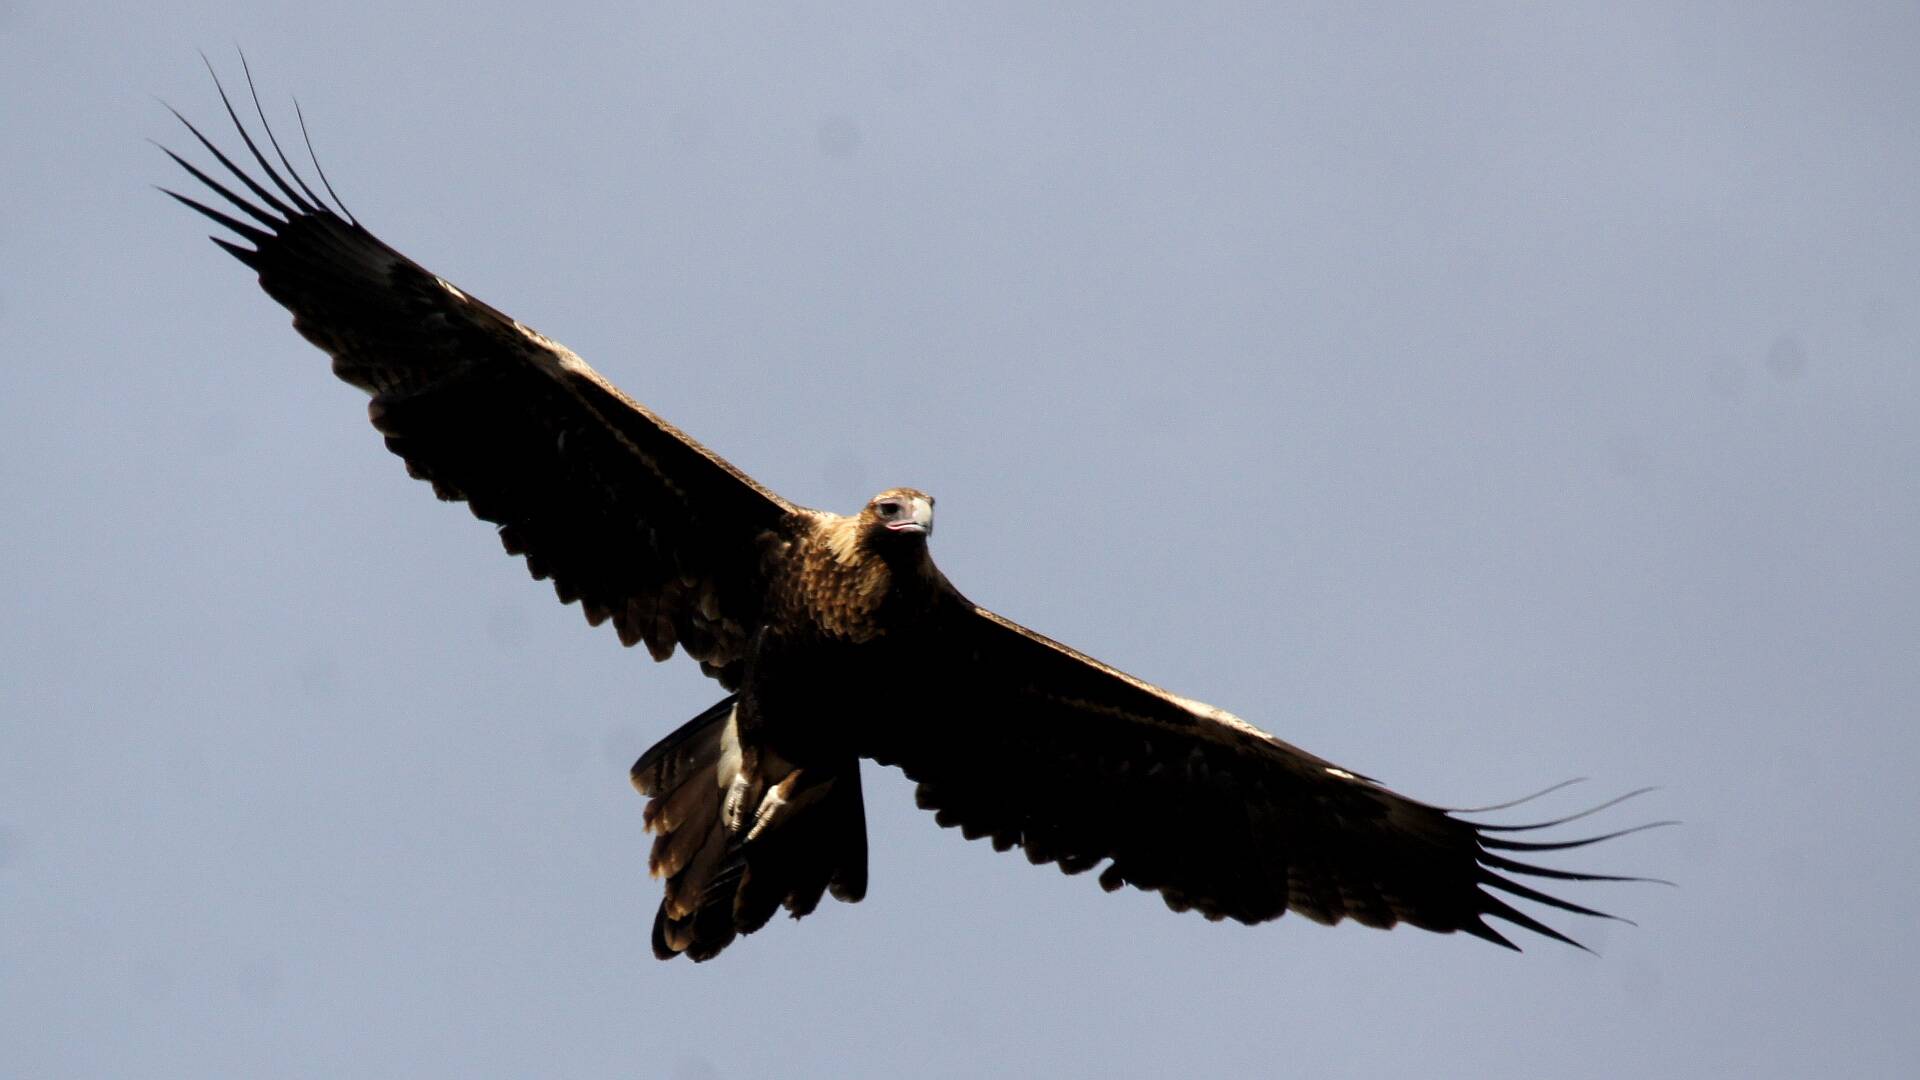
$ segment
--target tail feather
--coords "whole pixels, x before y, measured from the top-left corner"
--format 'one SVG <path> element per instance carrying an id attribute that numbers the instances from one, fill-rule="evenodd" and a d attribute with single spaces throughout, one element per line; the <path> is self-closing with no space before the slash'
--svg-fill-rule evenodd
<path id="1" fill-rule="evenodd" d="M 848 903 L 864 897 L 867 875 L 864 811 L 857 758 L 830 766 L 797 767 L 764 749 L 741 744 L 737 695 L 716 704 L 655 745 L 632 767 L 633 784 L 650 799 L 643 820 L 656 837 L 648 863 L 653 876 L 665 878 L 664 894 L 652 930 L 654 954 L 664 960 L 683 953 L 697 961 L 716 955 L 737 936 L 760 929 L 782 905 L 797 918 L 812 912 L 827 892 Z"/>

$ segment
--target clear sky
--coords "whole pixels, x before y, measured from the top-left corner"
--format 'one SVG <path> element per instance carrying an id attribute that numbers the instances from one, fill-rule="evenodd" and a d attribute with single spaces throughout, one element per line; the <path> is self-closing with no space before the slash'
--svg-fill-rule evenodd
<path id="1" fill-rule="evenodd" d="M 1348 4 L 534 5 L 19 3 L 0 13 L 0 1048 L 5 1076 L 1517 1076 L 1899 1076 L 1917 1060 L 1920 746 L 1920 13 L 1910 4 L 1411 5 L 1357 16 Z M 707 966 L 653 961 L 646 940 L 655 903 L 630 760 L 719 694 L 684 658 L 658 667 L 559 604 L 461 508 L 438 505 L 381 447 L 352 391 L 190 216 L 148 186 L 185 181 L 145 138 L 189 146 L 155 96 L 220 127 L 198 47 L 230 75 L 241 43 L 278 118 L 297 93 L 335 186 L 375 232 L 442 275 L 572 346 L 624 388 L 797 502 L 849 511 L 893 483 L 940 496 L 939 563 L 976 601 L 1428 801 L 1473 806 L 1589 775 L 1535 809 L 1546 815 L 1648 783 L 1663 790 L 1601 820 L 1684 819 L 1567 862 L 1680 883 L 1575 889 L 1638 927 L 1555 918 L 1601 954 L 1286 920 L 1256 928 L 1208 924 L 940 831 L 896 773 L 867 768 L 871 896 L 765 929 Z"/>

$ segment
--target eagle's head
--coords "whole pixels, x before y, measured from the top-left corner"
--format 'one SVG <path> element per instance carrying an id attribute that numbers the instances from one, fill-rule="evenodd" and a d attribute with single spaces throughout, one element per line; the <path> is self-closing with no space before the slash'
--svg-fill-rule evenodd
<path id="1" fill-rule="evenodd" d="M 912 488 L 894 488 L 874 496 L 860 513 L 864 530 L 872 542 L 889 544 L 904 543 L 924 543 L 933 531 L 933 497 Z"/>

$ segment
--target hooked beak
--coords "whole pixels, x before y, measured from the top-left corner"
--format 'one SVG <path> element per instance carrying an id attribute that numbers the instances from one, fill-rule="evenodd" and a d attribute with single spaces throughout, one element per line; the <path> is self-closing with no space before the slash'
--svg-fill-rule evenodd
<path id="1" fill-rule="evenodd" d="M 933 509 L 929 501 L 923 498 L 916 497 L 910 500 L 911 514 L 908 518 L 887 524 L 886 529 L 894 532 L 930 536 L 933 530 Z"/>

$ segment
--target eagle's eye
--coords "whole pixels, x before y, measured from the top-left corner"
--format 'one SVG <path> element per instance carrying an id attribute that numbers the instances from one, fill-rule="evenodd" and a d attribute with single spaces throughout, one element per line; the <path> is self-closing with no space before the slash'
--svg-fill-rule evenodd
<path id="1" fill-rule="evenodd" d="M 876 504 L 876 511 L 883 517 L 890 517 L 895 515 L 901 511 L 901 504 L 895 501 L 887 501 Z"/>

